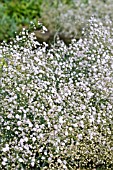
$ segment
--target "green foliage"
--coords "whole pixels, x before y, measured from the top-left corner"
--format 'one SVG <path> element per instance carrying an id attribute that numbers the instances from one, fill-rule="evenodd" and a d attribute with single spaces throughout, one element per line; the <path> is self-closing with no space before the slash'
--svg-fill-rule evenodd
<path id="1" fill-rule="evenodd" d="M 34 1 L 36 0 L 21 0 L 23 1 L 16 0 L 10 1 L 12 0 L 2 1 L 0 4 L 0 37 L 0 41 L 3 40 L 7 40 L 11 37 L 13 37 L 15 36 L 15 32 L 21 31 L 23 27 L 28 27 L 31 21 L 35 23 L 36 27 L 37 25 L 37 23 L 40 16 L 41 10 L 40 6 L 42 2 L 42 0 Z"/>
<path id="2" fill-rule="evenodd" d="M 21 4 L 20 1 L 12 1 L 5 3 L 6 9 L 7 9 L 6 13 L 8 16 L 9 14 L 11 18 L 15 18 L 13 19 L 18 23 L 22 23 L 25 18 L 29 18 L 29 20 L 31 20 L 35 17 L 40 16 L 40 9 L 39 4 L 40 6 L 41 1 L 29 0 L 31 1 L 25 0 L 27 1 L 23 0 L 25 1 L 21 1 Z"/>

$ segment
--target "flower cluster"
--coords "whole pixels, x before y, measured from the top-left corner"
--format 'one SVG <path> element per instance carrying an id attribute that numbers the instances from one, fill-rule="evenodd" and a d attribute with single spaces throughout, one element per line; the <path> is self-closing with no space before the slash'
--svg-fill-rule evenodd
<path id="1" fill-rule="evenodd" d="M 113 132 L 113 59 L 113 31 L 108 27 L 103 26 L 101 22 L 94 18 L 91 18 L 88 25 L 87 29 L 83 31 L 84 37 L 77 42 L 74 39 L 68 48 L 63 42 L 58 39 L 56 44 L 52 45 L 49 49 L 47 43 L 39 44 L 36 40 L 33 33 L 31 34 L 24 30 L 21 36 L 17 36 L 13 43 L 1 45 L 0 58 L 1 62 L 0 69 L 1 71 L 0 76 L 0 117 L 1 121 L 0 136 L 1 140 L 0 147 L 1 148 L 0 155 L 0 167 L 3 169 L 9 169 L 13 170 L 18 169 L 29 170 L 33 169 L 54 170 L 68 170 L 82 168 L 90 169 L 94 168 L 111 169 L 113 165 L 113 142 L 112 138 Z"/>

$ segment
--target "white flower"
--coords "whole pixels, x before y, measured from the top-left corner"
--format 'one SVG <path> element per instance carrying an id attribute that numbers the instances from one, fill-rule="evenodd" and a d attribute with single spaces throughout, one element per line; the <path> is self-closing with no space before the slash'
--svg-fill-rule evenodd
<path id="1" fill-rule="evenodd" d="M 44 151 L 44 155 L 47 155 L 47 151 Z"/>
<path id="2" fill-rule="evenodd" d="M 33 127 L 33 125 L 30 121 L 29 123 L 29 127 Z"/>
<path id="3" fill-rule="evenodd" d="M 82 140 L 80 139 L 82 139 L 82 134 L 78 134 L 78 139 Z"/>
<path id="4" fill-rule="evenodd" d="M 20 121 L 18 121 L 17 124 L 19 126 L 23 123 Z"/>
<path id="5" fill-rule="evenodd" d="M 3 161 L 2 164 L 4 167 L 6 164 L 6 162 Z"/>
<path id="6" fill-rule="evenodd" d="M 80 125 L 83 129 L 84 127 L 84 123 L 82 119 L 80 122 Z"/>
<path id="7" fill-rule="evenodd" d="M 66 129 L 65 134 L 67 137 L 68 135 L 68 131 Z"/>
<path id="8" fill-rule="evenodd" d="M 15 119 L 20 119 L 20 117 L 17 113 L 15 117 L 17 118 Z"/>
<path id="9" fill-rule="evenodd" d="M 24 139 L 22 137 L 20 140 L 21 145 L 23 145 Z"/>
<path id="10" fill-rule="evenodd" d="M 61 115 L 59 118 L 59 123 L 63 124 L 61 123 L 65 122 L 63 121 L 63 117 Z"/>
<path id="11" fill-rule="evenodd" d="M 62 168 L 67 169 L 67 166 L 65 165 L 62 166 L 64 167 Z"/>
<path id="12" fill-rule="evenodd" d="M 6 144 L 4 149 L 3 147 L 3 152 L 5 152 L 9 151 L 9 145 L 7 144 Z"/>
<path id="13" fill-rule="evenodd" d="M 48 159 L 49 163 L 52 159 L 50 156 Z"/>
<path id="14" fill-rule="evenodd" d="M 76 123 L 72 125 L 74 126 L 73 127 L 77 128 L 78 126 L 78 124 Z"/>
<path id="15" fill-rule="evenodd" d="M 31 162 L 31 166 L 34 167 L 35 163 L 36 162 Z"/>
<path id="16" fill-rule="evenodd" d="M 33 137 L 32 140 L 34 143 L 36 141 L 36 137 Z"/>
<path id="17" fill-rule="evenodd" d="M 62 163 L 61 159 L 60 158 L 56 161 L 59 163 Z"/>
<path id="18" fill-rule="evenodd" d="M 61 106 L 58 106 L 58 112 L 60 112 L 62 108 Z"/>
<path id="19" fill-rule="evenodd" d="M 92 122 L 93 124 L 94 120 L 95 120 L 93 115 L 91 115 L 89 120 L 91 124 Z"/>
<path id="20" fill-rule="evenodd" d="M 72 127 L 69 127 L 69 130 L 72 131 L 73 130 Z"/>
<path id="21" fill-rule="evenodd" d="M 53 126 L 55 127 L 53 128 L 58 129 L 58 126 L 56 125 Z"/>
<path id="22" fill-rule="evenodd" d="M 7 130 L 10 130 L 10 126 L 7 126 Z"/>
<path id="23" fill-rule="evenodd" d="M 81 105 L 81 109 L 84 110 L 86 109 L 86 106 L 85 105 Z"/>
<path id="24" fill-rule="evenodd" d="M 12 114 L 10 112 L 7 116 L 7 118 L 10 118 L 8 119 L 12 118 Z"/>
<path id="25" fill-rule="evenodd" d="M 5 156 L 3 159 L 3 162 L 7 162 L 7 158 Z"/>
<path id="26" fill-rule="evenodd" d="M 28 137 L 25 137 L 24 140 L 26 142 L 28 142 Z"/>
<path id="27" fill-rule="evenodd" d="M 40 147 L 39 152 L 42 152 L 43 148 L 41 148 Z"/>
<path id="28" fill-rule="evenodd" d="M 20 91 L 20 89 L 21 88 L 17 87 L 17 90 Z"/>
<path id="29" fill-rule="evenodd" d="M 94 94 L 94 92 L 93 94 L 90 90 L 87 94 L 90 99 Z"/>
<path id="30" fill-rule="evenodd" d="M 21 158 L 20 157 L 18 161 L 20 162 L 23 162 L 23 159 Z"/>
<path id="31" fill-rule="evenodd" d="M 43 160 L 46 158 L 43 156 L 40 158 Z"/>

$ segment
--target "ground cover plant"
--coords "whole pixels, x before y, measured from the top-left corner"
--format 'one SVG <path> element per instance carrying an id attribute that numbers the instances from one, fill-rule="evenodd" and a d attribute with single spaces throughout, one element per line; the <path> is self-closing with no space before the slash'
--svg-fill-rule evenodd
<path id="1" fill-rule="evenodd" d="M 33 33 L 29 34 L 26 30 L 22 31 L 21 35 L 17 36 L 16 39 L 8 44 L 4 43 L 0 48 L 0 116 L 0 140 L 0 167 L 5 170 L 13 170 L 18 169 L 29 170 L 33 169 L 40 170 L 75 170 L 79 168 L 90 169 L 100 169 L 104 170 L 113 168 L 113 96 L 113 31 L 110 27 L 104 26 L 100 20 L 92 17 L 87 26 L 83 31 L 83 38 L 76 42 L 76 40 L 72 40 L 72 43 L 67 47 L 63 42 L 58 39 L 49 49 L 46 43 L 40 44 L 37 42 Z M 113 24 L 109 20 L 109 24 Z"/>

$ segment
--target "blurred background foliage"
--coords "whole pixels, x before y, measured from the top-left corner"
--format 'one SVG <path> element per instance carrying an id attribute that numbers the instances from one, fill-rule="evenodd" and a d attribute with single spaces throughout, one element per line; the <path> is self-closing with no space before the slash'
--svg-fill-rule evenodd
<path id="1" fill-rule="evenodd" d="M 15 37 L 16 33 L 20 32 L 21 31 L 23 27 L 28 28 L 30 24 L 31 20 L 36 26 L 36 27 L 38 31 L 38 21 L 42 22 L 48 29 L 48 35 L 46 36 L 53 36 L 57 34 L 63 39 L 67 38 L 67 41 L 73 38 L 79 39 L 82 35 L 82 28 L 86 25 L 89 18 L 93 15 L 104 20 L 104 17 L 109 17 L 112 21 L 113 17 L 113 11 L 112 13 L 113 7 L 113 0 L 81 0 L 51 0 L 47 1 L 43 0 L 1 0 L 0 3 L 0 42 L 4 40 L 8 41 L 11 38 Z M 40 35 L 36 33 L 37 37 Z M 43 35 L 41 38 L 43 39 Z M 46 39 L 43 40 L 46 41 Z M 48 37 L 47 40 L 49 39 Z"/>
<path id="2" fill-rule="evenodd" d="M 41 8 L 42 0 L 20 0 L 4 0 L 0 2 L 0 41 L 3 40 L 7 40 L 11 37 L 13 37 L 15 36 L 15 32 L 19 32 L 24 27 L 28 27 L 30 23 L 30 21 L 32 21 L 37 25 L 38 18 L 41 16 Z"/>

